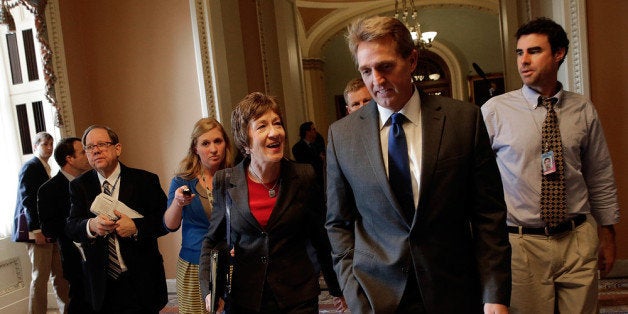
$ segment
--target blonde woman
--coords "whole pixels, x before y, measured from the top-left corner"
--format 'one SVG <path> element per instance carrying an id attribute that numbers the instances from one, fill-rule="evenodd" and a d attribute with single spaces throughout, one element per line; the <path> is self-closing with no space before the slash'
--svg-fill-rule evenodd
<path id="1" fill-rule="evenodd" d="M 177 265 L 177 295 L 180 313 L 205 313 L 205 305 L 201 296 L 198 277 L 198 269 L 200 253 L 203 238 L 209 227 L 209 220 L 212 210 L 212 182 L 214 174 L 219 170 L 232 165 L 233 159 L 233 152 L 231 143 L 222 125 L 213 118 L 202 118 L 195 123 L 190 139 L 187 155 L 180 163 L 179 168 L 171 183 L 168 198 L 168 208 L 164 215 L 164 224 L 171 233 L 182 227 L 182 242 Z"/>

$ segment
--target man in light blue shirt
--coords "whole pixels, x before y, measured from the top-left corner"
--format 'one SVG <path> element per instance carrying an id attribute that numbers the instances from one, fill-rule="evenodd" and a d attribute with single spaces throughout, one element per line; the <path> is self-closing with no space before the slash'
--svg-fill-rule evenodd
<path id="1" fill-rule="evenodd" d="M 550 19 L 540 18 L 523 25 L 517 32 L 517 66 L 525 86 L 519 89 L 491 99 L 481 108 L 502 178 L 508 212 L 507 221 L 512 249 L 512 281 L 511 313 L 553 313 L 556 308 L 561 313 L 597 313 L 597 266 L 606 274 L 611 269 L 615 259 L 615 233 L 613 225 L 619 221 L 619 208 L 612 164 L 604 135 L 597 113 L 590 100 L 578 94 L 563 90 L 562 85 L 557 79 L 557 72 L 567 53 L 569 41 L 563 28 Z M 563 215 L 556 224 L 548 223 L 542 212 L 545 182 L 560 173 Z M 557 119 L 559 132 L 543 132 L 553 111 Z M 558 146 L 552 149 L 546 147 L 547 141 L 556 140 L 558 136 Z M 601 227 L 598 240 L 596 221 Z M 546 162 L 553 167 L 544 166 Z"/>

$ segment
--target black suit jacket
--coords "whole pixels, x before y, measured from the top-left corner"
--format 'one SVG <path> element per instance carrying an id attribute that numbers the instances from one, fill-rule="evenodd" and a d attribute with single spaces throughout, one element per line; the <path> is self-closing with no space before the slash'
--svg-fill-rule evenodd
<path id="1" fill-rule="evenodd" d="M 80 262 L 81 258 L 78 250 L 71 240 L 65 233 L 65 227 L 70 211 L 70 203 L 69 182 L 67 178 L 59 171 L 56 175 L 41 186 L 38 192 L 38 212 L 41 225 L 41 229 L 45 236 L 54 240 L 58 240 L 62 252 L 64 277 L 71 281 L 75 277 L 81 278 L 79 270 L 81 266 Z"/>
<path id="2" fill-rule="evenodd" d="M 300 163 L 306 163 L 312 165 L 317 176 L 318 182 L 321 186 L 323 185 L 324 173 L 324 162 L 321 156 L 323 152 L 317 143 L 313 143 L 310 145 L 302 139 L 292 147 L 292 153 L 296 161 Z M 323 148 L 324 150 L 324 143 Z"/>
<path id="3" fill-rule="evenodd" d="M 37 201 L 38 205 L 38 210 L 42 231 L 46 237 L 58 241 L 61 251 L 62 264 L 64 277 L 70 282 L 70 304 L 67 305 L 70 313 L 87 313 L 91 312 L 90 306 L 86 303 L 84 277 L 81 269 L 82 265 L 80 252 L 65 232 L 65 228 L 71 205 L 70 201 L 69 182 L 65 175 L 59 171 L 58 173 L 39 188 Z"/>
<path id="4" fill-rule="evenodd" d="M 161 187 L 157 175 L 146 171 L 127 167 L 121 164 L 121 174 L 119 186 L 119 200 L 145 217 L 133 219 L 138 231 L 137 239 L 119 237 L 121 254 L 128 269 L 127 271 L 133 285 L 132 289 L 138 293 L 140 303 L 142 308 L 151 311 L 159 311 L 167 302 L 167 291 L 162 257 L 158 249 L 157 238 L 167 233 L 163 225 L 162 218 L 166 208 L 166 196 Z M 81 243 L 86 257 L 83 267 L 88 280 L 88 290 L 91 303 L 95 310 L 100 310 L 104 302 L 116 302 L 116 300 L 105 300 L 107 285 L 107 277 L 106 270 L 108 261 L 107 240 L 99 236 L 94 239 L 87 238 L 86 226 L 88 219 L 96 216 L 90 212 L 90 207 L 93 201 L 102 191 L 96 170 L 91 170 L 70 182 L 71 209 L 66 231 L 72 240 Z"/>
<path id="5" fill-rule="evenodd" d="M 49 177 L 42 163 L 37 157 L 33 157 L 24 164 L 21 169 L 18 176 L 19 181 L 15 211 L 14 216 L 14 221 L 12 239 L 14 242 L 16 239 L 16 235 L 15 231 L 17 228 L 18 217 L 23 210 L 26 213 L 28 222 L 29 231 L 40 229 L 40 225 L 37 207 L 37 192 L 40 186 L 47 181 Z"/>
<path id="6" fill-rule="evenodd" d="M 510 269 L 510 247 L 505 223 L 506 211 L 500 177 L 479 107 L 448 98 L 421 94 L 422 155 L 419 203 L 416 213 L 411 221 L 407 220 L 391 189 L 382 157 L 377 105 L 372 101 L 360 110 L 334 123 L 329 129 L 327 159 L 327 195 L 328 209 L 326 226 L 333 249 L 334 263 L 344 295 L 352 313 L 393 313 L 398 307 L 410 273 L 416 274 L 423 303 L 428 313 L 482 313 L 482 303 L 509 304 L 511 284 Z"/>
<path id="7" fill-rule="evenodd" d="M 315 175 L 310 165 L 298 164 L 284 159 L 281 163 L 281 183 L 278 198 L 266 228 L 262 228 L 252 214 L 249 206 L 246 168 L 249 158 L 229 170 L 222 170 L 216 173 L 213 184 L 214 193 L 213 210 L 210 220 L 210 228 L 203 242 L 201 254 L 199 275 L 203 297 L 210 293 L 209 262 L 209 254 L 211 249 L 224 246 L 226 239 L 226 202 L 230 202 L 231 222 L 231 237 L 235 247 L 235 269 L 233 278 L 232 293 L 233 302 L 242 307 L 259 311 L 265 282 L 270 286 L 280 306 L 288 306 L 300 303 L 317 297 L 320 292 L 318 277 L 306 249 L 309 239 L 316 250 L 319 262 L 332 295 L 340 296 L 341 294 L 332 266 L 330 246 L 323 226 L 324 204 L 322 191 L 315 181 Z M 231 176 L 224 180 L 226 171 L 232 171 Z M 225 200 L 225 195 L 229 196 L 230 200 Z"/>

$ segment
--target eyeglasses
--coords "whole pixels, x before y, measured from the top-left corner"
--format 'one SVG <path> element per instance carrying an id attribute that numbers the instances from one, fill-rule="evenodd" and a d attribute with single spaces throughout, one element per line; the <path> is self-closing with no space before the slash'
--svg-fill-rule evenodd
<path id="1" fill-rule="evenodd" d="M 100 143 L 88 145 L 84 147 L 85 152 L 90 153 L 94 151 L 97 147 L 100 150 L 102 150 L 109 147 L 110 146 L 115 144 L 111 142 L 100 142 Z"/>

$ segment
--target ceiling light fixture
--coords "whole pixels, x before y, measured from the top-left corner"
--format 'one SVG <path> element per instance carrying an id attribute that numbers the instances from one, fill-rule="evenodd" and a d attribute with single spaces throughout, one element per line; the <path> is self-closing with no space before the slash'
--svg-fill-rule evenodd
<path id="1" fill-rule="evenodd" d="M 401 20 L 411 33 L 415 45 L 421 49 L 425 49 L 430 48 L 437 34 L 435 31 L 425 32 L 421 32 L 421 26 L 418 19 L 418 12 L 414 4 L 414 0 L 395 0 L 395 12 L 394 17 Z"/>

